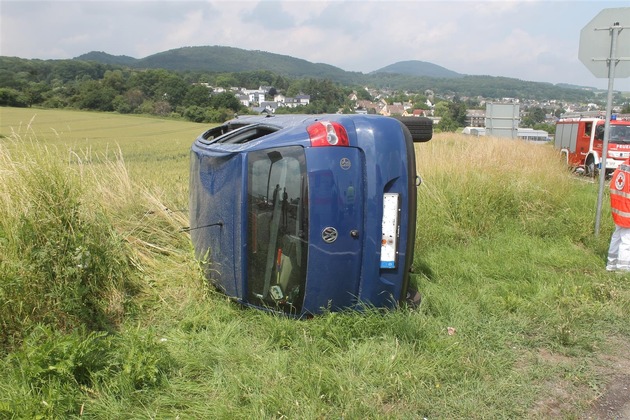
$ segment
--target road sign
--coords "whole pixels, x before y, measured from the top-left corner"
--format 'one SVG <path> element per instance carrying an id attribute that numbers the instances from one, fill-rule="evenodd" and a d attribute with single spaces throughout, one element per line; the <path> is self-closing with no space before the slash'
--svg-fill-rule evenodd
<path id="1" fill-rule="evenodd" d="M 601 213 L 606 173 L 610 127 L 610 121 L 612 113 L 613 86 L 615 77 L 623 78 L 630 76 L 630 8 L 618 8 L 614 9 L 604 9 L 583 28 L 580 35 L 580 45 L 578 57 L 597 78 L 609 78 L 604 136 L 603 140 L 599 181 L 599 186 L 595 224 L 595 235 L 598 236 L 599 232 Z"/>
<path id="2" fill-rule="evenodd" d="M 584 65 L 598 78 L 609 78 L 609 62 L 615 62 L 614 74 L 616 78 L 630 77 L 630 7 L 626 8 L 618 8 L 604 9 L 589 22 L 580 32 L 580 42 L 578 56 Z M 616 31 L 616 51 L 611 51 L 613 32 Z"/>

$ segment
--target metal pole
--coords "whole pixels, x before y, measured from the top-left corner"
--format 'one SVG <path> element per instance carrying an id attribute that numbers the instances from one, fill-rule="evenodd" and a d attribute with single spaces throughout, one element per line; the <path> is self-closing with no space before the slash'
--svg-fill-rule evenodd
<path id="1" fill-rule="evenodd" d="M 607 163 L 607 153 L 609 140 L 610 122 L 612 111 L 612 106 L 613 88 L 615 73 L 615 68 L 618 62 L 616 55 L 617 41 L 618 33 L 621 29 L 619 26 L 619 22 L 615 22 L 609 30 L 611 33 L 611 47 L 608 61 L 608 91 L 606 113 L 605 127 L 602 154 L 600 158 L 599 189 L 598 194 L 595 225 L 595 237 L 599 236 L 601 215 L 602 206 Z"/>

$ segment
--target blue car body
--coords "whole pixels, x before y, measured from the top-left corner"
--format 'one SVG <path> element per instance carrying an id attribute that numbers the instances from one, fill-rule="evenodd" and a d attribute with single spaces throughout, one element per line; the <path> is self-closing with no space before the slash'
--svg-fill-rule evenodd
<path id="1" fill-rule="evenodd" d="M 412 133 L 404 123 L 394 118 L 370 115 L 265 115 L 236 118 L 199 136 L 192 145 L 190 165 L 190 230 L 196 256 L 203 264 L 206 277 L 220 290 L 244 305 L 300 316 L 369 306 L 393 308 L 403 301 L 407 295 L 416 229 L 416 189 L 418 182 Z"/>

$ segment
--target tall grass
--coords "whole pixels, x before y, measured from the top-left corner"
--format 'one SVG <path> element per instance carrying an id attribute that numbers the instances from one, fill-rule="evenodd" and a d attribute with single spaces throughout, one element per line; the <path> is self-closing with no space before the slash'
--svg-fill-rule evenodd
<path id="1" fill-rule="evenodd" d="M 591 212 L 595 207 L 591 194 L 592 190 L 569 175 L 557 153 L 547 144 L 537 144 L 490 137 L 475 137 L 452 134 L 437 134 L 435 139 L 431 142 L 417 146 L 417 161 L 418 171 L 425 180 L 419 191 L 419 226 L 423 231 L 419 234 L 423 239 L 421 246 L 433 247 L 436 240 L 440 244 L 465 242 L 472 238 L 485 237 L 508 229 L 521 229 L 525 232 L 548 237 L 567 236 L 574 240 L 585 241 L 592 237 L 594 217 Z"/>
<path id="2" fill-rule="evenodd" d="M 109 329 L 120 323 L 130 294 L 135 292 L 125 245 L 113 227 L 112 220 L 98 201 L 91 199 L 89 190 L 105 180 L 91 177 L 83 171 L 81 166 L 68 167 L 67 162 L 60 161 L 58 153 L 43 146 L 28 148 L 28 152 L 15 148 L 11 152 L 7 146 L 0 149 L 0 223 L 2 235 L 2 305 L 2 342 L 6 344 L 40 322 L 66 331 L 85 325 L 92 329 Z"/>
<path id="3" fill-rule="evenodd" d="M 141 310 L 152 283 L 142 277 L 161 257 L 187 253 L 187 240 L 177 230 L 183 228 L 183 216 L 170 211 L 159 197 L 131 182 L 120 152 L 106 158 L 85 151 L 59 150 L 35 139 L 15 135 L 0 144 L 0 348 L 7 357 L 5 368 L 13 373 L 0 388 L 11 403 L 0 404 L 0 413 L 20 417 L 61 416 L 82 411 L 77 401 L 104 388 L 112 395 L 125 394 L 160 383 L 170 362 L 149 330 L 126 332 L 123 339 L 118 334 L 126 317 Z"/>
<path id="4" fill-rule="evenodd" d="M 23 244 L 21 213 L 39 215 L 28 224 L 28 233 L 39 218 L 55 220 L 44 234 L 70 242 L 70 246 L 48 250 L 53 275 L 81 283 L 84 277 L 67 275 L 77 247 L 93 250 L 119 266 L 100 271 L 99 281 L 117 286 L 118 293 L 90 294 L 106 321 L 100 326 L 71 314 L 63 316 L 76 325 L 72 328 L 43 316 L 35 321 L 19 311 L 19 301 L 36 308 L 36 298 L 49 299 L 46 293 L 31 293 L 25 284 L 19 294 L 4 287 L 0 299 L 10 296 L 25 329 L 14 328 L 12 345 L 0 364 L 0 417 L 189 418 L 515 418 L 582 417 L 608 380 L 599 370 L 612 342 L 630 341 L 630 283 L 628 277 L 606 273 L 603 267 L 611 224 L 605 207 L 601 237 L 592 235 L 597 186 L 569 174 L 550 147 L 506 140 L 438 134 L 431 142 L 417 146 L 418 169 L 425 182 L 419 187 L 418 224 L 413 280 L 424 297 L 420 307 L 389 312 L 329 313 L 308 321 L 297 321 L 241 308 L 206 288 L 182 229 L 186 216 L 168 203 L 185 201 L 181 188 L 167 189 L 131 176 L 122 157 L 103 159 L 77 152 L 71 154 L 40 150 L 44 163 L 63 175 L 44 191 L 55 191 L 59 210 L 34 212 L 40 195 L 29 192 L 32 152 L 18 154 L 24 144 L 11 148 L 2 164 L 2 211 L 11 221 L 0 224 L 1 270 L 14 283 L 41 276 L 27 250 L 47 247 L 44 239 Z M 151 180 L 162 161 L 156 144 L 154 166 L 147 157 L 146 181 Z M 3 321 L 15 319 L 0 307 Z M 82 238 L 66 238 L 84 230 Z M 105 308 L 125 308 L 109 313 Z"/>

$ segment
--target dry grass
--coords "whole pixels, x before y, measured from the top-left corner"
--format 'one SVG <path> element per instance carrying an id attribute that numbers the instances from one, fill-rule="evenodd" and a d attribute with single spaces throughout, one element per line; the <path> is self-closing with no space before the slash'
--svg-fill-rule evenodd
<path id="1" fill-rule="evenodd" d="M 430 142 L 416 145 L 417 171 L 428 180 L 452 176 L 454 182 L 462 181 L 462 177 L 476 176 L 501 180 L 505 183 L 526 183 L 530 186 L 553 186 L 554 190 L 571 185 L 574 180 L 570 177 L 557 151 L 548 143 L 540 144 L 493 137 L 477 137 L 451 133 L 437 133 Z"/>

